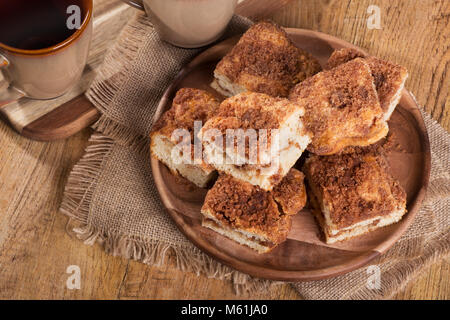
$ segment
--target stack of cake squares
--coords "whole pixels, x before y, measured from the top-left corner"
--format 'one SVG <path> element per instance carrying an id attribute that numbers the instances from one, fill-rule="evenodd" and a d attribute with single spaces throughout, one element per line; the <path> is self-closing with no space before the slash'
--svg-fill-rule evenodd
<path id="1" fill-rule="evenodd" d="M 323 233 L 325 243 L 332 243 L 349 239 L 399 221 L 406 212 L 406 193 L 391 174 L 380 142 L 389 132 L 388 120 L 399 101 L 408 73 L 403 67 L 369 56 L 355 49 L 340 49 L 332 54 L 323 70 L 317 60 L 310 54 L 296 47 L 282 28 L 271 22 L 261 22 L 252 26 L 225 57 L 215 67 L 211 92 L 192 88 L 182 88 L 177 92 L 170 109 L 154 124 L 151 136 L 151 154 L 166 165 L 174 173 L 182 176 L 201 188 L 210 187 L 201 210 L 204 226 L 260 253 L 268 252 L 286 240 L 290 230 L 292 217 L 300 212 L 309 200 L 309 205 Z"/>

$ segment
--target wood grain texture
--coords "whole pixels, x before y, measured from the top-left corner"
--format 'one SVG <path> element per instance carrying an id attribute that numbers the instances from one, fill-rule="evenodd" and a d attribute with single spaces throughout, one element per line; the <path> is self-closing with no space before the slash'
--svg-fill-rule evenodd
<path id="1" fill-rule="evenodd" d="M 107 255 L 98 245 L 88 247 L 66 233 L 66 218 L 57 212 L 61 199 L 64 185 L 72 167 L 82 155 L 91 131 L 86 129 L 67 140 L 45 143 L 27 140 L 12 131 L 5 123 L 0 122 L 0 191 L 0 298 L 116 299 L 187 299 L 237 299 L 229 283 L 179 271 L 174 266 L 173 256 L 169 264 L 161 268 L 148 266 L 137 262 Z M 385 57 L 393 58 L 410 54 L 414 57 L 407 66 L 415 78 L 410 78 L 407 86 L 437 119 L 441 117 L 439 112 L 444 110 L 440 124 L 447 118 L 447 131 L 450 104 L 448 97 L 448 30 L 444 28 L 449 25 L 448 1 L 417 0 L 384 2 L 388 18 L 382 20 L 384 28 L 386 23 L 395 36 L 379 35 L 384 38 L 383 45 L 371 42 L 371 34 L 381 31 L 358 29 L 358 22 L 351 18 L 347 24 L 339 20 L 344 16 L 348 17 L 365 15 L 365 8 L 349 4 L 349 1 L 297 0 L 274 15 L 273 19 L 288 26 L 324 31 L 366 48 L 370 52 L 376 54 L 384 52 Z M 450 299 L 450 260 L 444 260 L 423 271 L 420 277 L 411 283 L 395 297 L 401 299 Z M 410 26 L 406 26 L 396 18 L 402 15 L 414 15 L 421 12 L 437 12 L 439 7 L 445 14 L 419 28 L 421 34 L 416 34 Z M 297 293 L 288 285 L 282 285 L 250 298 L 283 299 L 299 299 Z M 67 279 L 66 268 L 70 265 L 79 265 L 82 273 L 82 290 L 67 290 L 65 284 Z M 101 5 L 114 7 L 119 0 L 101 0 Z M 436 88 L 443 83 L 439 97 L 425 88 Z M 433 55 L 420 55 L 424 47 Z M 420 37 L 421 41 L 407 42 L 414 37 Z M 425 74 L 426 70 L 437 71 L 435 75 Z M 434 68 L 428 63 L 428 59 L 434 60 Z M 447 106 L 437 103 L 446 99 Z M 433 47 L 442 59 L 436 58 Z M 332 13 L 323 9 L 334 8 Z M 357 3 L 369 3 L 366 1 L 353 1 Z M 391 16 L 395 21 L 389 22 Z"/>
<path id="2" fill-rule="evenodd" d="M 289 3 L 293 0 L 280 0 L 276 1 L 270 0 L 246 0 L 244 1 L 240 0 L 236 9 L 236 14 L 238 14 L 249 18 L 255 21 L 267 18 L 269 19 L 273 14 L 275 12 L 286 6 Z"/>
<path id="3" fill-rule="evenodd" d="M 41 141 L 51 141 L 60 139 L 64 139 L 71 136 L 95 122 L 100 117 L 100 113 L 86 97 L 82 93 L 81 95 L 63 104 L 57 108 L 49 112 L 43 117 L 37 119 L 26 126 L 21 130 L 21 135 L 28 138 Z"/>
<path id="4" fill-rule="evenodd" d="M 370 54 L 396 62 L 406 67 L 410 75 L 405 87 L 414 94 L 419 104 L 437 120 L 446 130 L 450 132 L 450 1 L 430 0 L 400 0 L 396 1 L 384 0 L 298 0 L 289 4 L 282 10 L 273 15 L 272 20 L 284 26 L 310 29 L 323 32 L 335 36 L 367 50 Z M 381 29 L 368 29 L 367 20 L 370 15 L 367 11 L 371 4 L 380 7 Z"/>

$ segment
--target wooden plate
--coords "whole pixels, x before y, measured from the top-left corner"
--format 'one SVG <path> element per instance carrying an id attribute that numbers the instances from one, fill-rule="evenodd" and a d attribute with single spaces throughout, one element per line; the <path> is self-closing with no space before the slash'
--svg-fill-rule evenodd
<path id="1" fill-rule="evenodd" d="M 419 209 L 428 185 L 431 163 L 430 147 L 426 128 L 417 105 L 411 95 L 405 89 L 400 103 L 389 122 L 390 129 L 394 134 L 395 143 L 400 146 L 401 151 L 391 151 L 387 157 L 393 169 L 393 173 L 407 192 L 407 206 L 408 212 L 399 223 L 378 230 L 369 234 L 340 243 L 328 245 L 321 239 L 320 231 L 310 212 L 306 209 L 294 216 L 292 226 L 287 241 L 268 253 L 261 255 L 252 250 L 201 226 L 201 217 L 200 210 L 207 190 L 194 187 L 171 174 L 165 165 L 154 159 L 151 163 L 155 182 L 163 203 L 173 220 L 186 237 L 202 250 L 223 263 L 252 276 L 276 280 L 293 281 L 305 281 L 322 279 L 343 274 L 363 266 L 389 249 L 400 237 L 412 222 Z M 155 119 L 168 109 L 177 90 L 183 87 L 192 87 L 206 90 L 218 95 L 210 86 L 215 65 L 232 47 L 239 38 L 235 37 L 226 40 L 208 49 L 194 59 L 181 71 L 162 97 L 156 113 Z M 344 41 L 322 33 L 299 29 L 287 29 L 288 34 L 297 46 L 308 51 L 318 59 L 322 66 L 334 49 L 354 46 Z"/>

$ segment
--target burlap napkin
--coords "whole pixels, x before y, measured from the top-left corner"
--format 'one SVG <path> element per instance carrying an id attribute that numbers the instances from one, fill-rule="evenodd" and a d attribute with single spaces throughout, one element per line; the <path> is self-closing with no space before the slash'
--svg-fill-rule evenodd
<path id="1" fill-rule="evenodd" d="M 163 92 L 183 65 L 200 51 L 176 48 L 160 41 L 151 24 L 143 15 L 139 14 L 125 27 L 107 56 L 87 96 L 102 113 L 100 120 L 92 126 L 97 131 L 91 138 L 91 143 L 83 157 L 73 169 L 68 181 L 61 207 L 61 211 L 80 224 L 74 231 L 86 244 L 101 243 L 107 252 L 155 265 L 165 264 L 168 251 L 174 252 L 178 268 L 210 277 L 233 281 L 237 292 L 249 292 L 269 288 L 274 282 L 256 279 L 222 265 L 200 251 L 179 232 L 164 210 L 153 182 L 148 149 L 148 136 L 157 104 Z M 437 124 L 424 114 L 430 137 L 433 154 L 431 184 L 427 199 L 413 225 L 398 243 L 385 255 L 375 262 L 381 269 L 381 289 L 368 289 L 366 284 L 368 276 L 364 268 L 336 278 L 322 281 L 294 284 L 301 296 L 312 299 L 369 298 L 388 297 L 392 295 L 430 263 L 448 254 L 450 245 L 448 212 L 450 208 L 450 167 L 449 163 L 450 147 L 449 135 Z M 234 17 L 225 36 L 243 32 L 251 22 L 241 17 Z"/>

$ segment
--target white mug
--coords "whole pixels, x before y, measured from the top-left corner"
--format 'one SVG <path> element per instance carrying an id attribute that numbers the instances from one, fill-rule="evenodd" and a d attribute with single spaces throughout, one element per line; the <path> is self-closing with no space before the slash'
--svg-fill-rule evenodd
<path id="1" fill-rule="evenodd" d="M 204 46 L 213 42 L 221 36 L 232 17 L 238 0 L 127 0 L 123 1 L 146 12 L 155 28 L 162 39 L 176 46 L 187 48 L 195 48 Z"/>

